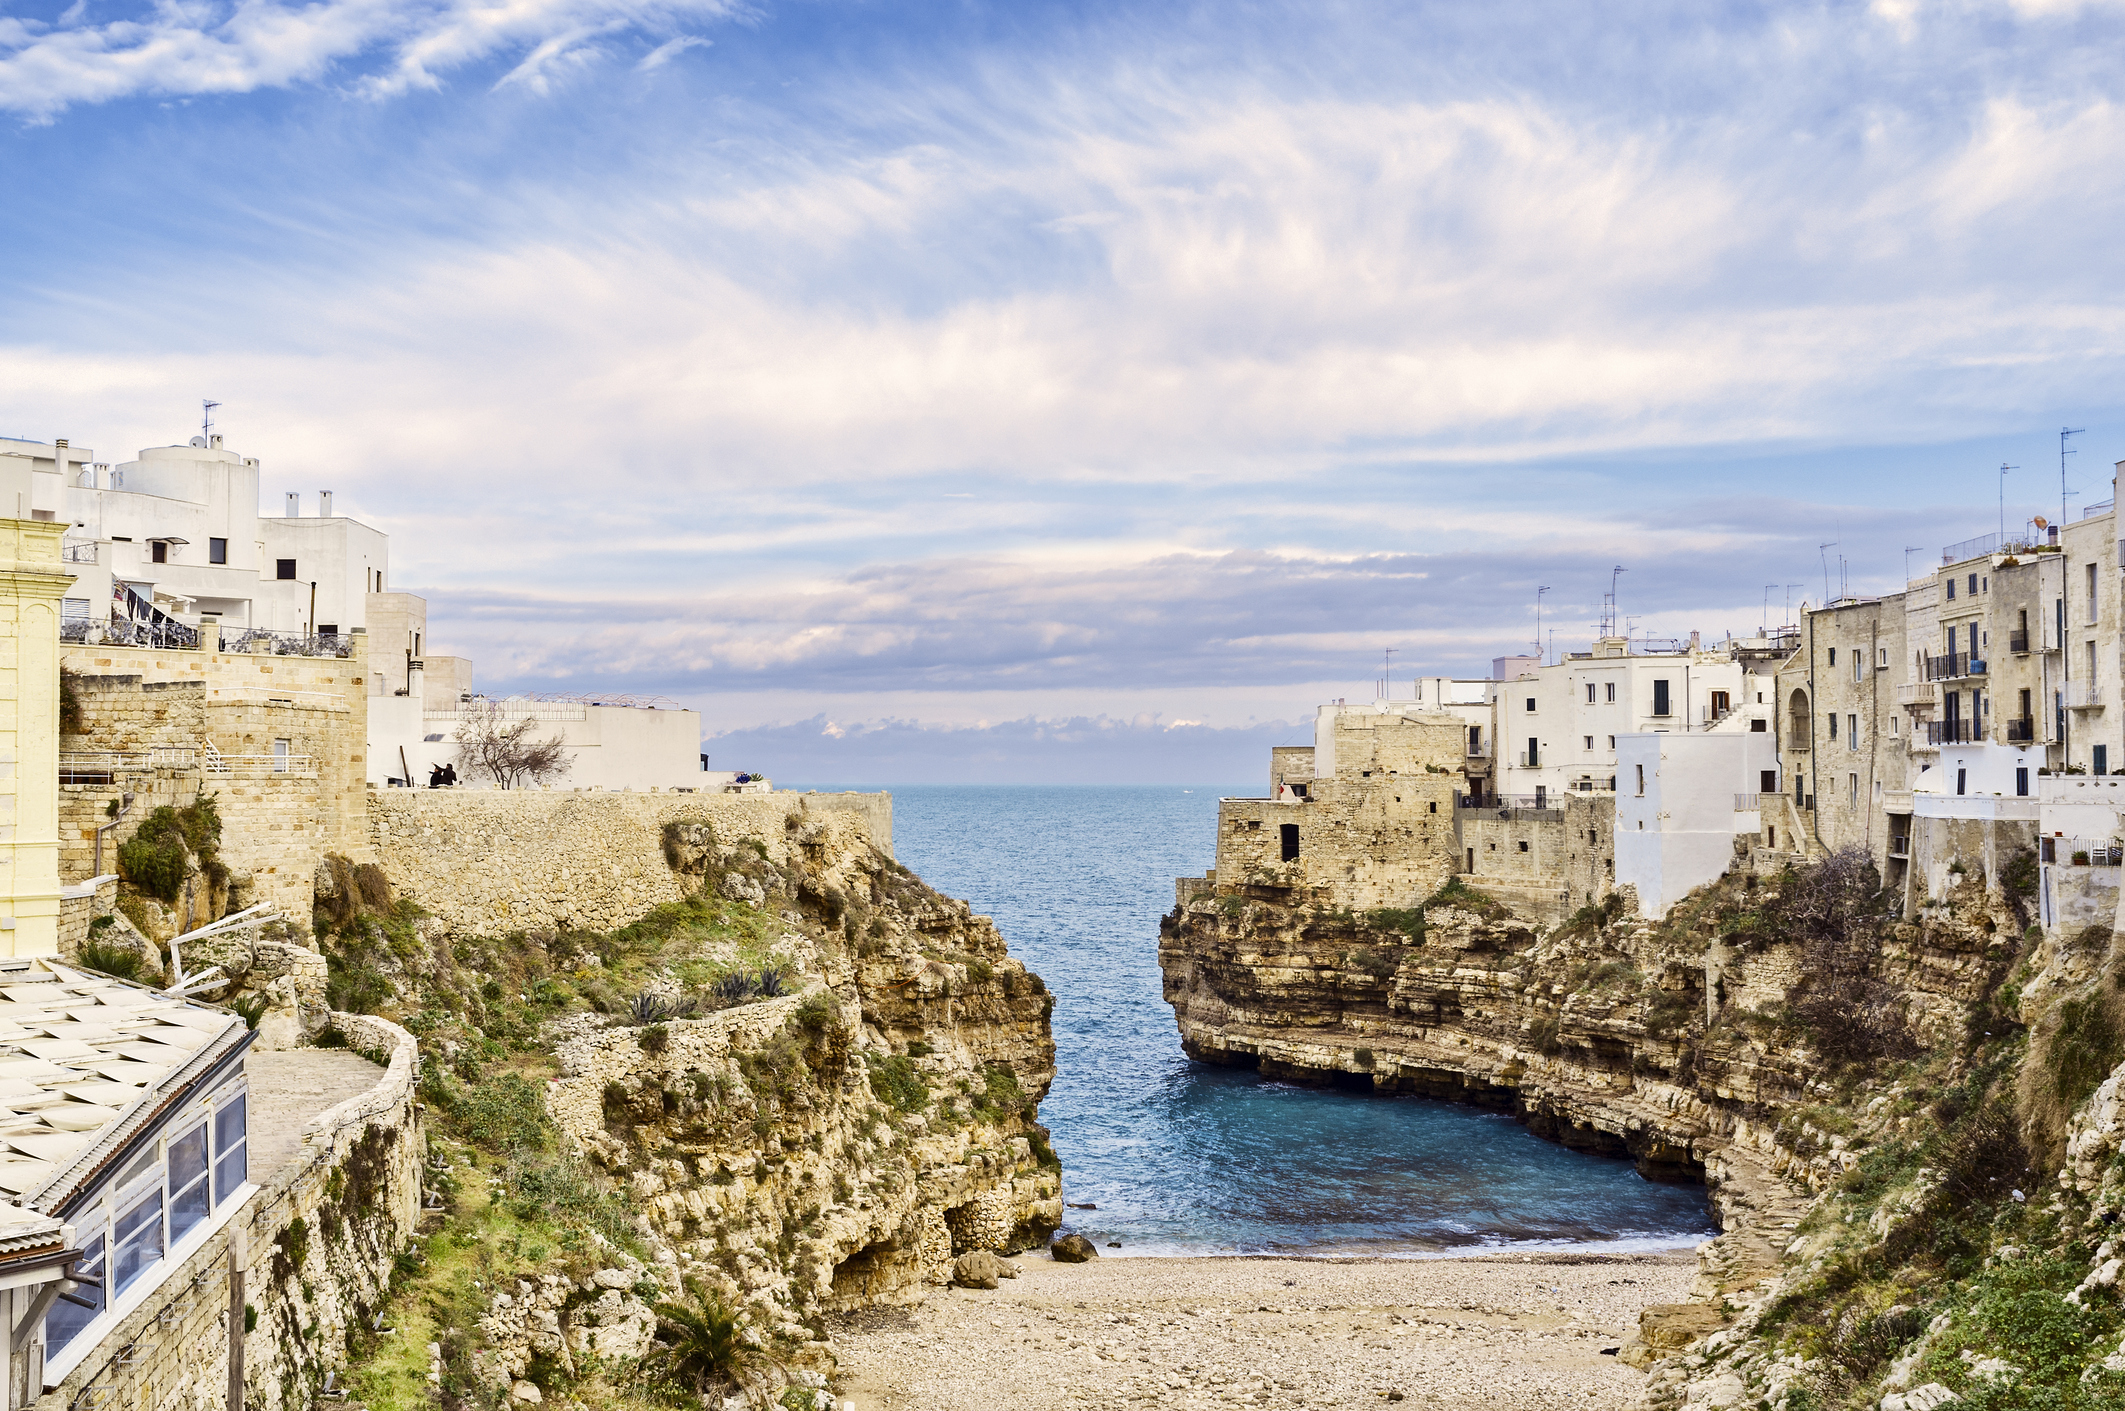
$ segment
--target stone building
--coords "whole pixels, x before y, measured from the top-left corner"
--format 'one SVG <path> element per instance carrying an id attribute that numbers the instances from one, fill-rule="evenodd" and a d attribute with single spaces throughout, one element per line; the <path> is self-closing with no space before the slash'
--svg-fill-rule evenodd
<path id="1" fill-rule="evenodd" d="M 1370 709 L 1338 705 L 1321 712 L 1312 749 L 1283 748 L 1273 756 L 1270 797 L 1220 800 L 1214 886 L 1221 892 L 1265 891 L 1283 897 L 1303 896 L 1331 906 L 1355 908 L 1405 907 L 1431 894 L 1456 870 L 1459 852 L 1454 829 L 1454 800 L 1463 787 L 1468 727 L 1458 716 L 1432 711 L 1415 702 L 1378 702 Z"/>
<path id="2" fill-rule="evenodd" d="M 54 521 L 29 519 L 32 486 L 27 468 L 0 460 L 0 543 L 0 707 L 0 955 L 56 954 L 60 904 L 56 796 L 60 719 L 57 661 L 61 604 L 71 578 L 60 561 L 61 529 Z"/>

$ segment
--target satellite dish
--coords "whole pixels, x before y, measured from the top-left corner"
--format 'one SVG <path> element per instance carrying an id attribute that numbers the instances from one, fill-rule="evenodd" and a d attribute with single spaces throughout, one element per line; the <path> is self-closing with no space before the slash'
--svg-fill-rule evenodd
<path id="1" fill-rule="evenodd" d="M 2048 527 L 2048 521 L 2042 516 L 2033 517 L 2033 523 L 2035 527 L 2041 530 Z"/>

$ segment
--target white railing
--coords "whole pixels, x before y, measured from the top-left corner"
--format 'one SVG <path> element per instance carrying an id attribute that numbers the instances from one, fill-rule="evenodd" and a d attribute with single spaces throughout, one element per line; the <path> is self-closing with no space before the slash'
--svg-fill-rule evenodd
<path id="1" fill-rule="evenodd" d="M 1899 685 L 1896 689 L 1897 703 L 1904 707 L 1924 705 L 1929 706 L 1938 702 L 1939 687 L 1934 682 L 1919 682 Z"/>
<path id="2" fill-rule="evenodd" d="M 2101 706 L 2103 702 L 2101 686 L 2099 682 L 2085 681 L 2073 681 L 2066 683 L 2065 689 L 2066 703 L 2069 708 L 2088 708 Z"/>
<path id="3" fill-rule="evenodd" d="M 1737 792 L 1734 796 L 1734 811 L 1739 812 L 1756 811 L 1760 809 L 1762 796 L 1761 792 Z"/>
<path id="4" fill-rule="evenodd" d="M 188 747 L 155 747 L 142 751 L 65 751 L 60 754 L 59 765 L 62 772 L 144 772 L 162 768 L 185 769 L 194 767 L 195 760 L 194 751 Z"/>
<path id="5" fill-rule="evenodd" d="M 247 753 L 218 755 L 219 767 L 209 772 L 240 777 L 255 777 L 280 774 L 307 776 L 315 774 L 314 757 L 304 754 Z"/>
<path id="6" fill-rule="evenodd" d="M 587 717 L 587 706 L 575 703 L 505 700 L 465 702 L 456 707 L 423 709 L 424 719 L 430 721 L 451 721 L 482 715 L 498 720 L 517 721 L 528 719 L 540 721 L 584 721 Z"/>

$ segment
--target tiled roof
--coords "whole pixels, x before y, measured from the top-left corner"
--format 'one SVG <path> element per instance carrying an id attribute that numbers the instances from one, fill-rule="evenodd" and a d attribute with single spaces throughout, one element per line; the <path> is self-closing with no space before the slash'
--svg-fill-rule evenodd
<path id="1" fill-rule="evenodd" d="M 243 1032 L 242 1021 L 233 1014 L 49 961 L 37 961 L 0 970 L 0 1201 L 34 1202 L 60 1176 L 82 1168 L 82 1160 L 139 1127 L 127 1118 L 146 1115 L 208 1048 L 227 1049 L 230 1036 Z M 5 1205 L 0 1203 L 0 1255 L 10 1238 Z"/>

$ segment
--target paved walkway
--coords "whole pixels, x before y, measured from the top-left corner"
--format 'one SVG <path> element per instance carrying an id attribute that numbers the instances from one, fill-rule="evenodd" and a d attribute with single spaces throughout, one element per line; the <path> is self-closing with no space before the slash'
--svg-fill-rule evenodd
<path id="1" fill-rule="evenodd" d="M 308 1122 L 332 1106 L 369 1090 L 382 1080 L 386 1070 L 347 1050 L 305 1048 L 249 1054 L 244 1061 L 249 1081 L 249 1180 L 262 1184 L 299 1150 L 301 1132 Z"/>

